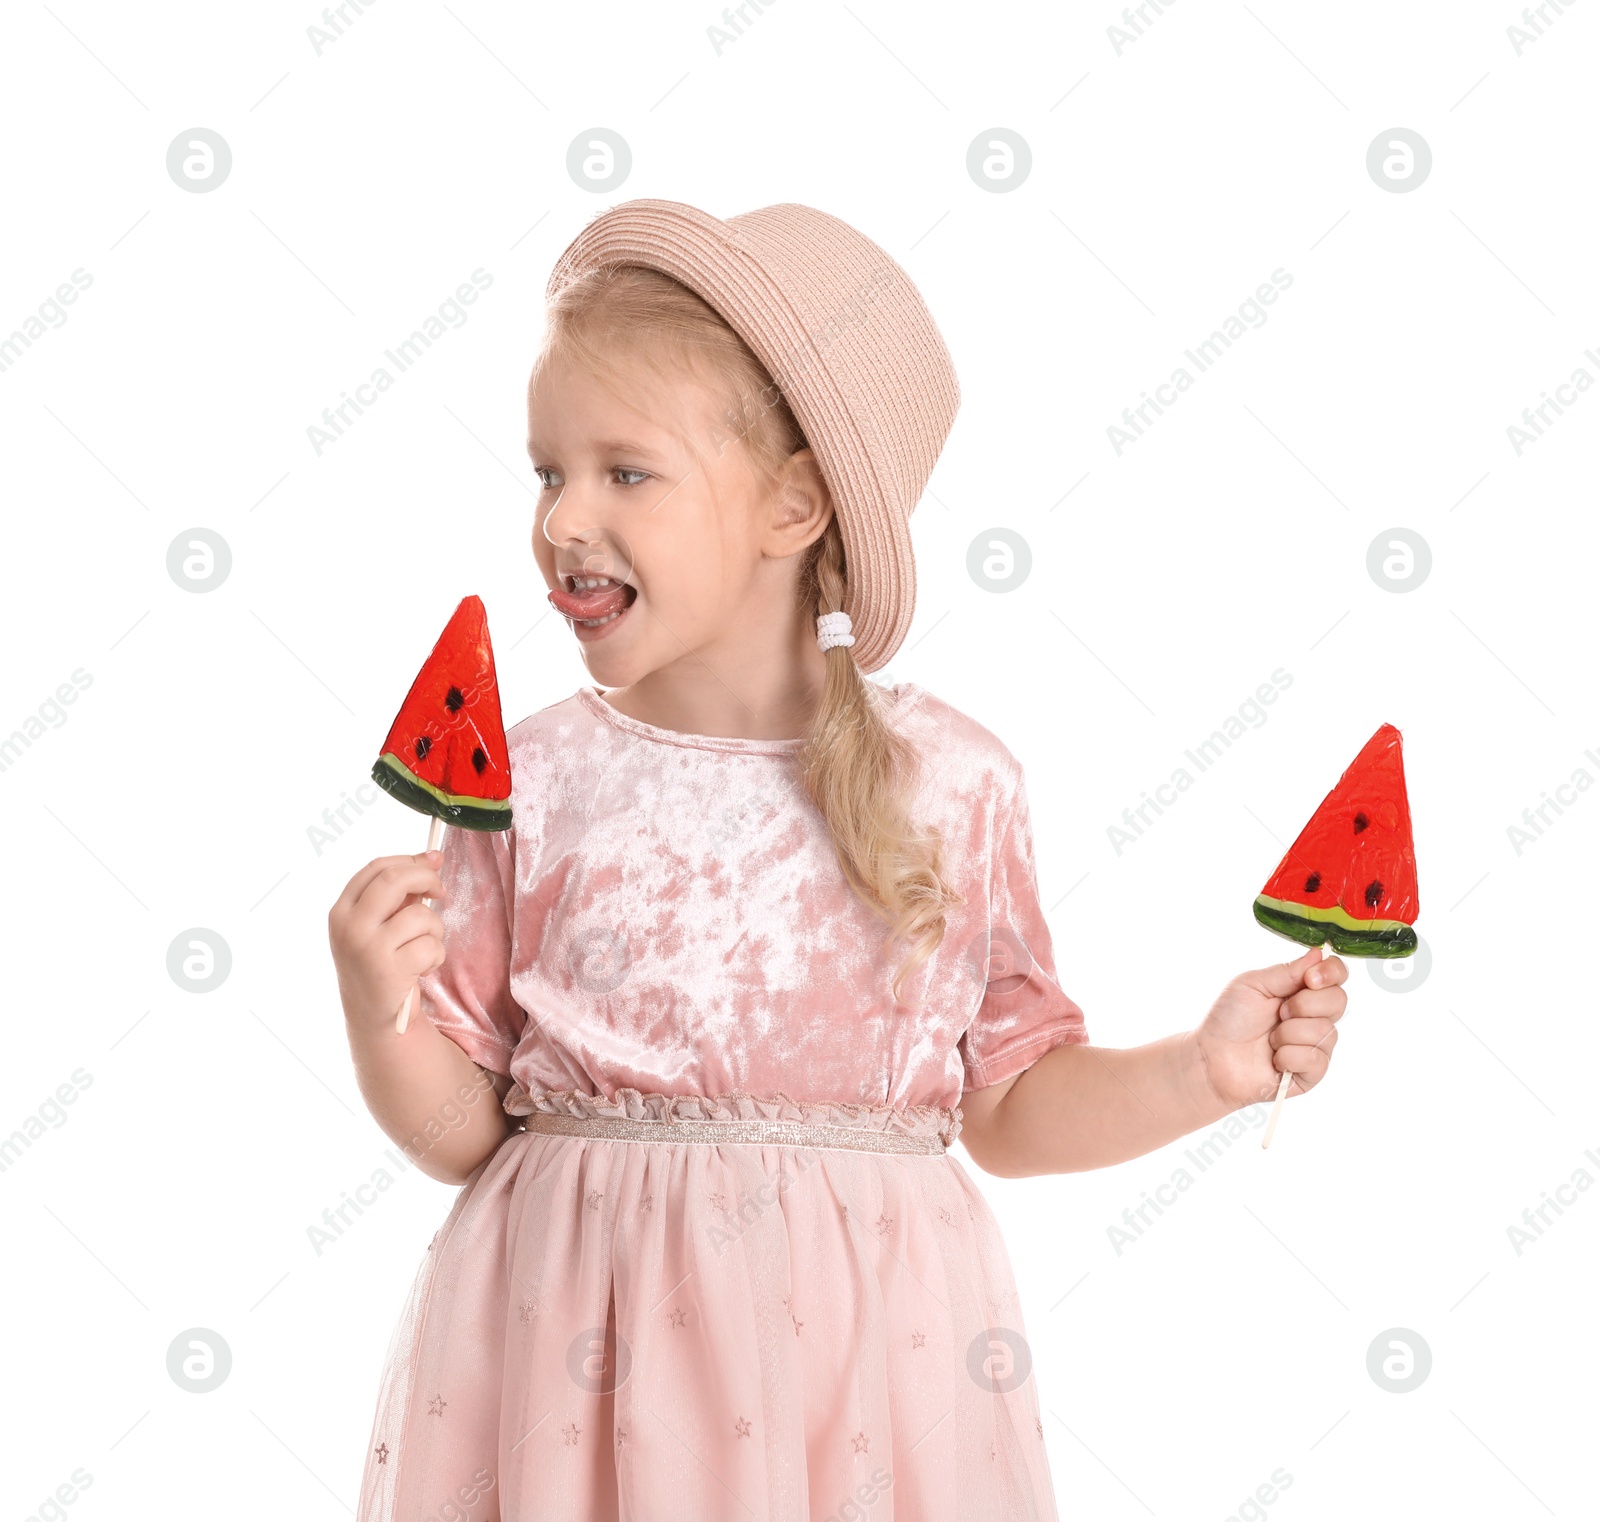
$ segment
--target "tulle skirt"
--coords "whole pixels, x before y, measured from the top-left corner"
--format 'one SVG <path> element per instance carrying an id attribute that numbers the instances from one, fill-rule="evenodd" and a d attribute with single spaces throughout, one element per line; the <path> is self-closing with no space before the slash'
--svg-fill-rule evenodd
<path id="1" fill-rule="evenodd" d="M 956 1157 L 782 1142 L 641 1140 L 530 1131 L 513 1133 L 466 1183 L 425 1255 L 388 1351 L 361 1491 L 358 1522 L 988 1522 L 1056 1522 L 1032 1367 L 1009 1259 L 990 1209 Z M 931 1134 L 951 1112 L 726 1098 L 696 1100 L 696 1115 L 725 1119 L 781 1116 L 883 1134 Z M 611 1102 L 571 1093 L 522 1101 L 537 1114 L 665 1120 L 683 1101 L 624 1090 Z"/>

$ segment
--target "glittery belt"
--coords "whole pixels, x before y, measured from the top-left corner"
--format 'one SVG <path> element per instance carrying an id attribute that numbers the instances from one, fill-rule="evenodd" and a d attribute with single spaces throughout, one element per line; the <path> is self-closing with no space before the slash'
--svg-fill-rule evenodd
<path id="1" fill-rule="evenodd" d="M 944 1155 L 961 1133 L 961 1110 L 927 1105 L 895 1105 L 833 1100 L 797 1100 L 784 1093 L 761 1095 L 738 1092 L 670 1095 L 621 1086 L 611 1097 L 571 1089 L 530 1091 L 515 1079 L 503 1102 L 506 1113 L 523 1119 L 529 1132 L 662 1144 L 697 1143 L 818 1147 L 919 1155 Z"/>
<path id="2" fill-rule="evenodd" d="M 532 1132 L 671 1144 L 688 1142 L 837 1148 L 907 1154 L 942 1155 L 948 1150 L 941 1135 L 907 1135 L 846 1126 L 760 1119 L 690 1120 L 676 1118 L 652 1120 L 607 1116 L 580 1116 L 535 1112 L 524 1116 L 527 1130 Z"/>

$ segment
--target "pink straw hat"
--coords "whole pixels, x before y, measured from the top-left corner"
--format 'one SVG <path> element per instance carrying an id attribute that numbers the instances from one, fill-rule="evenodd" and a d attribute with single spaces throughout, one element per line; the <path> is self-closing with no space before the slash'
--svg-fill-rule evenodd
<path id="1" fill-rule="evenodd" d="M 899 648 L 912 621 L 917 583 L 909 523 L 958 410 L 961 395 L 951 358 L 928 309 L 907 273 L 876 243 L 837 217 L 804 205 L 785 202 L 723 220 L 683 202 L 638 198 L 619 204 L 590 221 L 557 261 L 546 290 L 551 298 L 571 279 L 604 265 L 642 265 L 676 278 L 712 306 L 745 341 L 779 386 L 817 459 L 838 511 L 847 567 L 845 607 L 856 637 L 850 652 L 864 673 L 881 669 Z"/>

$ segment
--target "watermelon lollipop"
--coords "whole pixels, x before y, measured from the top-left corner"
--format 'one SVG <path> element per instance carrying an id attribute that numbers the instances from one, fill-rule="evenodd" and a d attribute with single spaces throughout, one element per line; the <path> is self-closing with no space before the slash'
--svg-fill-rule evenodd
<path id="1" fill-rule="evenodd" d="M 409 807 L 451 824 L 482 831 L 504 830 L 511 825 L 511 776 L 493 656 L 484 606 L 473 594 L 460 602 L 412 685 L 372 769 L 373 780 Z"/>
<path id="2" fill-rule="evenodd" d="M 431 817 L 427 851 L 439 848 L 444 822 L 479 831 L 505 830 L 512 824 L 510 767 L 493 656 L 484 606 L 476 595 L 462 599 L 411 686 L 372 769 L 372 780 L 406 805 Z M 397 1014 L 397 1032 L 407 1030 L 414 986 Z"/>
<path id="3" fill-rule="evenodd" d="M 1253 915 L 1261 925 L 1305 946 L 1329 945 L 1336 954 L 1385 958 L 1406 957 L 1416 952 L 1417 882 L 1410 813 L 1404 775 L 1400 730 L 1386 723 L 1375 732 L 1318 807 L 1254 902 Z M 1284 1072 L 1261 1145 L 1269 1145 L 1292 1075 Z"/>
<path id="4" fill-rule="evenodd" d="M 1418 942 L 1412 925 L 1417 911 L 1416 869 L 1399 729 L 1386 723 L 1377 730 L 1320 805 L 1255 900 L 1254 916 L 1261 925 L 1309 947 L 1329 943 L 1337 954 L 1397 958 L 1415 953 Z"/>

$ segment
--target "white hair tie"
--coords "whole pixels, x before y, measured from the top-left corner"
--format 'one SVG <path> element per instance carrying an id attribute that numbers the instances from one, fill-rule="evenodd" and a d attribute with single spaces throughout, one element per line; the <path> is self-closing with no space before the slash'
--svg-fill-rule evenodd
<path id="1" fill-rule="evenodd" d="M 851 631 L 852 623 L 850 616 L 841 610 L 820 615 L 817 620 L 819 649 L 825 652 L 835 646 L 849 646 L 855 644 L 855 637 Z"/>

